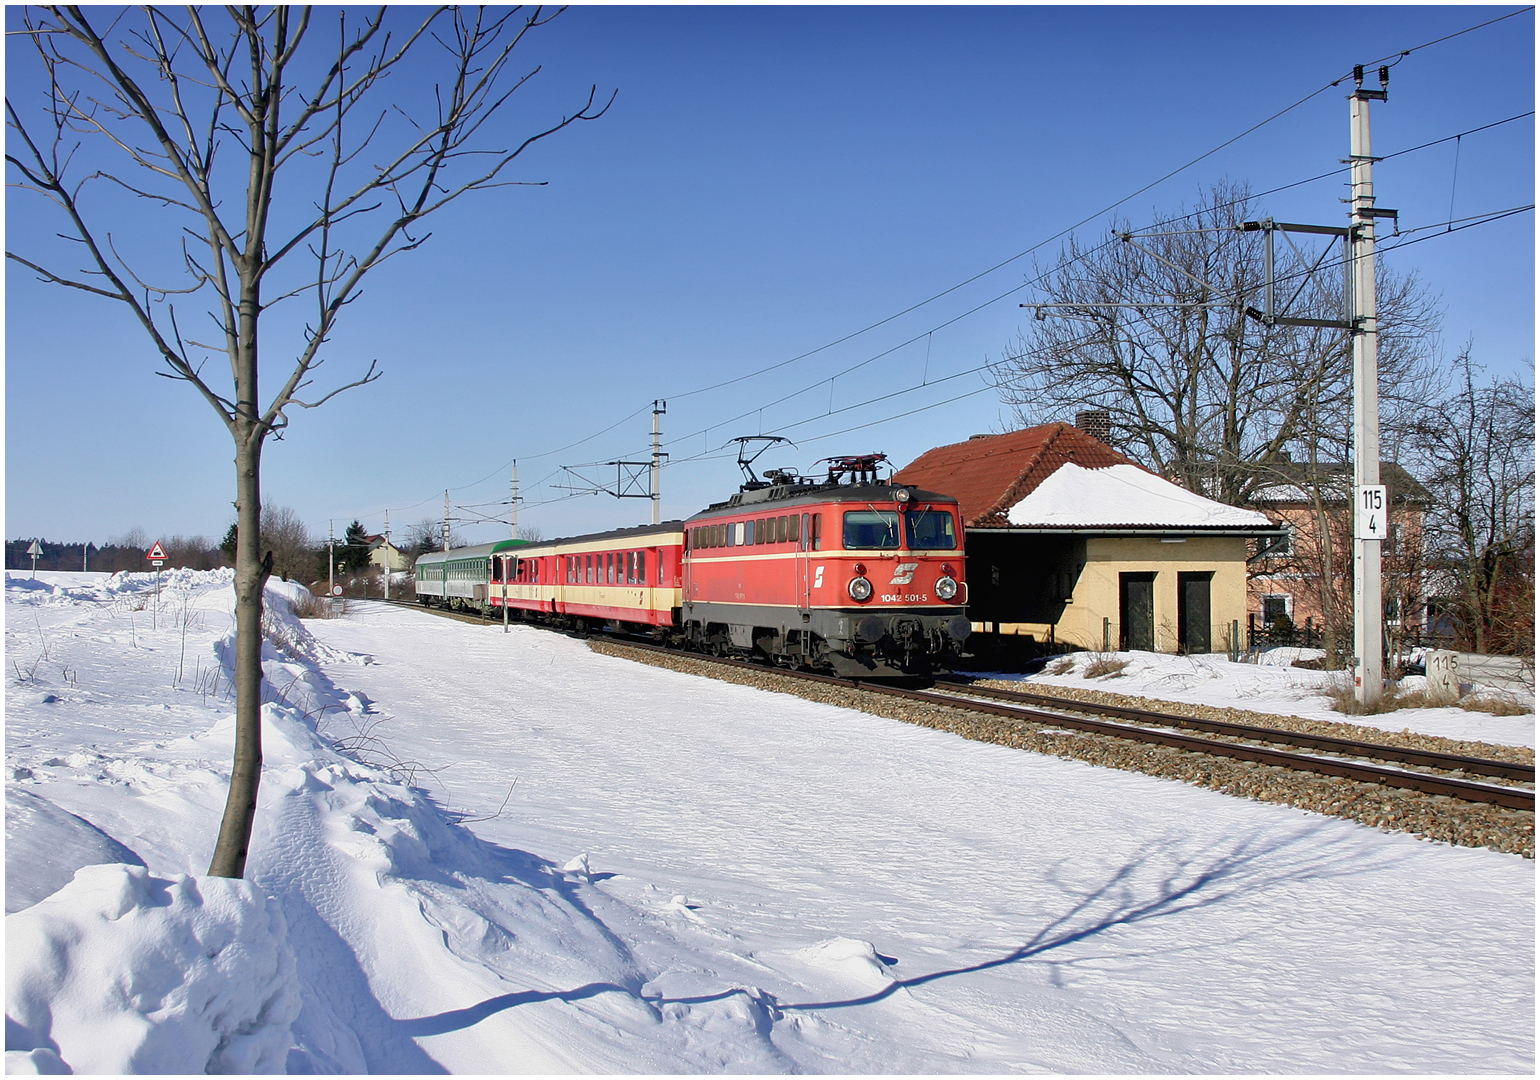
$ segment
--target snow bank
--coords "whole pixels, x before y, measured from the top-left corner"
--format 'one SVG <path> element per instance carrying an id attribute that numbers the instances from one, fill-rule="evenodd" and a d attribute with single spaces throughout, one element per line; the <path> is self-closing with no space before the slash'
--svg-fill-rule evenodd
<path id="1" fill-rule="evenodd" d="M 83 866 L 65 888 L 34 906 L 6 917 L 6 1072 L 167 1073 L 281 1073 L 301 1000 L 280 906 L 245 881 L 215 878 L 158 879 L 142 866 L 120 865 Z"/>
<path id="2" fill-rule="evenodd" d="M 154 592 L 157 582 L 154 572 L 122 572 L 114 574 L 62 571 L 40 572 L 35 576 L 26 571 L 6 570 L 5 581 L 8 602 L 55 605 L 111 603 Z M 228 568 L 205 571 L 175 568 L 160 572 L 159 581 L 163 603 L 167 602 L 165 594 L 199 591 L 228 587 L 233 581 L 234 571 Z"/>
<path id="3" fill-rule="evenodd" d="M 6 787 L 5 820 L 6 911 L 7 915 L 37 903 L 66 885 L 80 867 L 108 863 L 144 864 L 142 858 L 89 822 L 62 809 L 40 795 L 12 786 Z M 21 770 L 30 778 L 31 770 Z"/>
<path id="4" fill-rule="evenodd" d="M 270 579 L 265 588 L 263 617 L 264 663 L 274 660 L 295 662 L 309 669 L 313 665 L 348 662 L 366 663 L 368 658 L 328 647 L 318 641 L 295 612 L 301 599 L 314 597 L 306 587 L 295 582 Z M 235 631 L 232 627 L 223 647 L 230 650 L 222 654 L 233 657 Z"/>

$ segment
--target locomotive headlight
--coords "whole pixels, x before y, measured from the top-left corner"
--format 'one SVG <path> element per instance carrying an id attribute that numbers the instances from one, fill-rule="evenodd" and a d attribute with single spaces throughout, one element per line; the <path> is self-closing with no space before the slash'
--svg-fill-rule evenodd
<path id="1" fill-rule="evenodd" d="M 858 602 L 864 602 L 870 599 L 873 594 L 873 587 L 870 581 L 864 576 L 856 576 L 849 583 L 848 588 L 849 596 Z"/>
<path id="2" fill-rule="evenodd" d="M 900 503 L 905 503 L 910 500 L 911 494 L 907 488 L 899 488 L 895 493 L 895 499 Z"/>
<path id="3" fill-rule="evenodd" d="M 937 596 L 943 600 L 951 601 L 958 593 L 958 584 L 951 576 L 942 576 L 936 582 L 935 589 Z"/>

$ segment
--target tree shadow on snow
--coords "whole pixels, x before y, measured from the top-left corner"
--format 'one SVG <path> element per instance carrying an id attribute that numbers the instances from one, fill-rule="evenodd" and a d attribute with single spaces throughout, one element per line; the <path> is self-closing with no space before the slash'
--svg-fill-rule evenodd
<path id="1" fill-rule="evenodd" d="M 770 1023 L 787 1013 L 858 1007 L 878 1003 L 899 992 L 956 977 L 1024 963 L 1061 963 L 1055 952 L 1121 928 L 1181 916 L 1295 883 L 1357 875 L 1388 869 L 1401 860 L 1393 852 L 1368 848 L 1371 838 L 1351 836 L 1322 840 L 1318 835 L 1336 823 L 1322 821 L 1279 836 L 1276 828 L 1222 841 L 1189 854 L 1182 836 L 1152 841 L 1091 885 L 1075 885 L 1074 878 L 1085 879 L 1082 863 L 1062 863 L 1045 876 L 1060 898 L 1059 913 L 1049 915 L 1034 934 L 1015 948 L 976 963 L 895 979 L 878 991 L 852 998 L 783 1003 L 759 988 L 732 987 L 713 994 L 673 998 L 640 994 L 639 987 L 597 981 L 566 991 L 520 991 L 494 997 L 467 1008 L 397 1022 L 411 1036 L 438 1034 L 463 1029 L 506 1009 L 544 1001 L 576 1002 L 607 993 L 626 993 L 656 1011 L 669 1004 L 698 1005 L 741 996 Z"/>

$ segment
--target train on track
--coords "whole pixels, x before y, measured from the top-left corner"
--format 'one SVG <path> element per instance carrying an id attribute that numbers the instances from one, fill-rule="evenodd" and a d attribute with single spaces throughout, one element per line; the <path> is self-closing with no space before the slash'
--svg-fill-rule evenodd
<path id="1" fill-rule="evenodd" d="M 739 492 L 687 519 L 550 541 L 509 540 L 422 555 L 416 562 L 416 596 L 423 604 L 498 614 L 579 632 L 609 627 L 647 632 L 662 643 L 719 656 L 736 656 L 851 677 L 888 677 L 931 674 L 953 665 L 969 632 L 962 521 L 955 498 L 879 479 L 882 454 L 828 459 L 827 476 L 810 479 L 782 469 L 751 477 Z"/>

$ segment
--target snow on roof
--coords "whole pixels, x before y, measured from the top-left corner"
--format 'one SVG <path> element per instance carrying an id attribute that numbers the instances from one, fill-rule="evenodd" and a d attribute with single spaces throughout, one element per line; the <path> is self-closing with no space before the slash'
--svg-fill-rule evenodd
<path id="1" fill-rule="evenodd" d="M 994 436 L 975 436 L 967 441 L 931 449 L 895 475 L 895 480 L 957 498 L 967 527 L 998 527 L 1006 525 L 1005 512 L 1067 460 L 1090 468 L 1133 463 L 1130 459 L 1081 430 L 1064 423 L 1054 423 Z"/>
<path id="2" fill-rule="evenodd" d="M 1187 490 L 1134 465 L 1118 465 L 1090 470 L 1066 461 L 1006 514 L 1010 525 L 1083 527 L 1096 526 L 1266 526 L 1271 523 L 1264 514 L 1219 503 Z"/>

